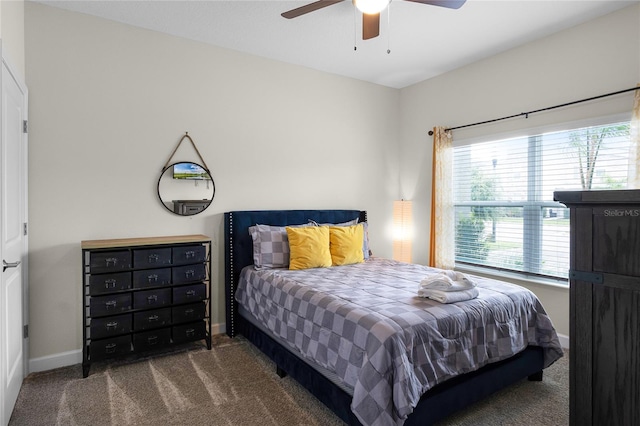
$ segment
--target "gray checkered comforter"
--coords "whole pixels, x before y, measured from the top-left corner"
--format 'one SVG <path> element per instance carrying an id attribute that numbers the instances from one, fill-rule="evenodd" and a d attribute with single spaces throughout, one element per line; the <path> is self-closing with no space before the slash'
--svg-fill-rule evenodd
<path id="1" fill-rule="evenodd" d="M 353 393 L 352 410 L 364 425 L 401 425 L 417 404 L 421 395 L 435 385 L 453 377 L 509 357 L 521 351 L 529 344 L 544 347 L 545 368 L 562 356 L 562 350 L 550 319 L 536 296 L 525 288 L 498 281 L 473 277 L 478 283 L 479 297 L 470 301 L 452 304 L 443 304 L 417 296 L 418 285 L 422 278 L 436 270 L 424 266 L 400 263 L 385 259 L 373 258 L 364 263 L 354 265 L 293 271 L 283 269 L 259 270 L 249 266 L 242 271 L 235 298 L 275 334 L 281 337 L 305 357 L 334 372 Z"/>

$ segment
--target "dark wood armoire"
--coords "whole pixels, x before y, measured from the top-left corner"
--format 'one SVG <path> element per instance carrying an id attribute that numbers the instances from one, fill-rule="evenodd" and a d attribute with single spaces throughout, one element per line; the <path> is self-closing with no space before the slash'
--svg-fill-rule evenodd
<path id="1" fill-rule="evenodd" d="M 588 191 L 554 192 L 554 199 L 570 208 L 570 360 L 570 422 L 571 426 L 594 425 L 636 425 L 640 423 L 640 190 L 614 190 L 610 191 Z"/>

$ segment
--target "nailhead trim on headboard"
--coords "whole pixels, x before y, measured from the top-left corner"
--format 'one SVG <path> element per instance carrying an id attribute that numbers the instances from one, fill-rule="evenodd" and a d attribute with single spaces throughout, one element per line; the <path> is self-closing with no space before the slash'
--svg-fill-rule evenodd
<path id="1" fill-rule="evenodd" d="M 247 231 L 248 227 L 260 223 L 278 226 L 306 223 L 310 220 L 314 220 L 320 223 L 334 223 L 345 222 L 356 217 L 361 221 L 367 221 L 366 211 L 349 210 L 258 210 L 256 211 L 237 211 L 224 213 L 225 251 L 225 285 L 226 331 L 229 336 L 233 337 L 238 333 L 242 332 L 242 321 L 235 318 L 238 314 L 235 304 L 236 281 L 235 276 L 240 273 L 243 267 L 252 264 L 253 260 L 252 248 L 252 241 Z"/>
<path id="2" fill-rule="evenodd" d="M 231 320 L 230 328 L 231 326 L 231 336 L 235 336 L 235 327 L 234 320 L 235 316 L 234 307 L 235 293 L 234 270 L 234 262 L 233 255 L 234 257 L 233 236 L 233 213 L 229 213 L 229 240 L 230 254 L 229 263 L 228 267 L 230 268 L 230 294 L 229 309 L 232 311 L 230 316 Z"/>

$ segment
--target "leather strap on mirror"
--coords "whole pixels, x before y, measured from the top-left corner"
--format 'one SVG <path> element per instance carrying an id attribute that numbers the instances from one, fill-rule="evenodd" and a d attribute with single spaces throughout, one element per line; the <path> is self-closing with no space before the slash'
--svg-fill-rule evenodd
<path id="1" fill-rule="evenodd" d="M 169 166 L 172 159 L 181 144 L 184 140 L 184 139 L 188 139 L 191 143 L 193 147 L 201 161 L 203 166 L 209 171 L 209 169 L 207 165 L 196 146 L 194 141 L 193 140 L 188 134 L 188 132 L 185 132 L 185 135 L 181 138 L 168 160 L 163 169 L 164 170 Z"/>

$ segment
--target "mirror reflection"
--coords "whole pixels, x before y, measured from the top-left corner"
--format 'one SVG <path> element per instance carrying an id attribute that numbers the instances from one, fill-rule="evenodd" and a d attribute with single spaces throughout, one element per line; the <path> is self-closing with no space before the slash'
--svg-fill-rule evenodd
<path id="1" fill-rule="evenodd" d="M 209 206 L 215 195 L 215 186 L 212 178 L 208 170 L 200 164 L 189 162 L 179 162 L 166 167 L 162 172 L 158 184 L 158 195 L 161 202 L 168 210 L 176 214 L 184 216 L 194 215 L 203 211 Z"/>

